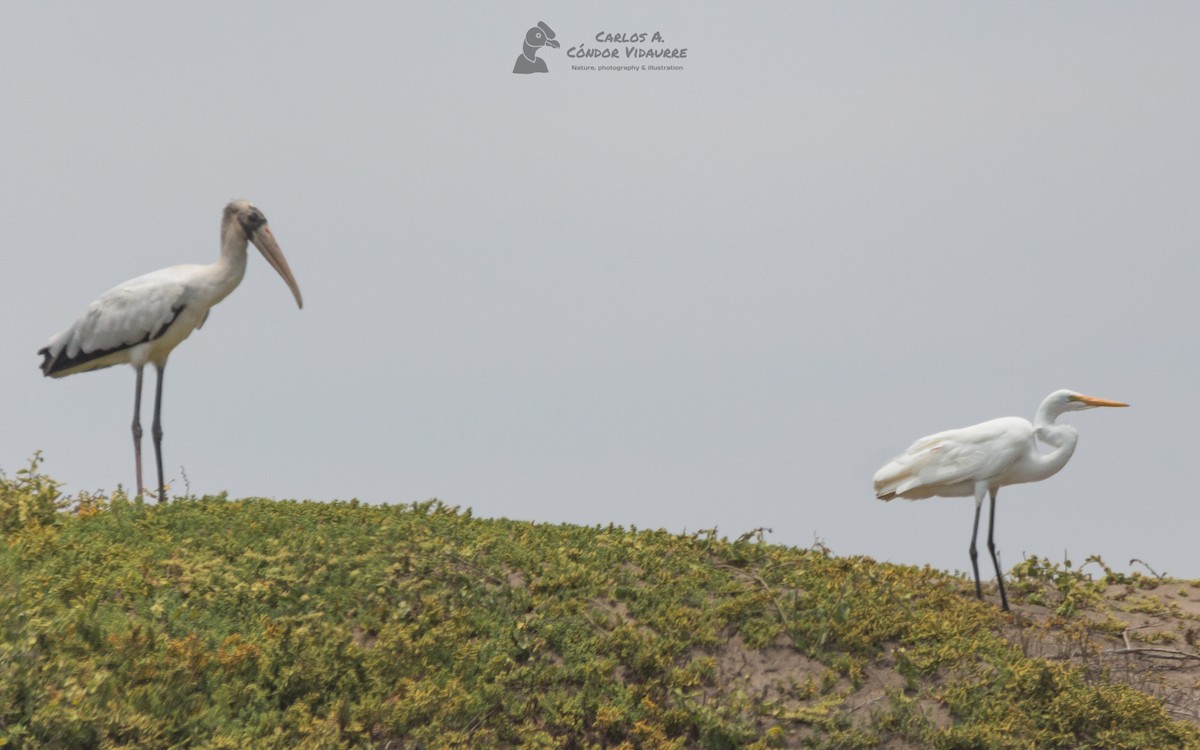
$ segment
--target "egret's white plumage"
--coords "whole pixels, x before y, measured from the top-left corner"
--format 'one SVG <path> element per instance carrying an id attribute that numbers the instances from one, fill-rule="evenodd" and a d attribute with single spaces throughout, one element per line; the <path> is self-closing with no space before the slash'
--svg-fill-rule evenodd
<path id="1" fill-rule="evenodd" d="M 920 439 L 877 471 L 873 479 L 876 496 L 884 501 L 899 497 L 914 500 L 938 496 L 949 497 L 974 496 L 976 500 L 975 523 L 970 550 L 975 575 L 977 595 L 981 596 L 975 543 L 983 497 L 990 493 L 991 499 L 988 547 L 996 567 L 1003 608 L 1008 607 L 992 535 L 997 491 L 1002 486 L 1043 480 L 1055 474 L 1065 466 L 1076 448 L 1078 433 L 1074 427 L 1054 421 L 1063 413 L 1097 407 L 1123 407 L 1127 404 L 1083 395 L 1069 390 L 1059 390 L 1049 395 L 1039 407 L 1033 423 L 1018 417 L 999 418 L 968 427 L 940 432 Z M 1038 442 L 1052 449 L 1044 454 L 1037 449 Z"/>
<path id="2" fill-rule="evenodd" d="M 162 375 L 170 352 L 205 322 L 211 308 L 236 288 L 245 274 L 248 243 L 253 243 L 289 286 L 299 307 L 303 304 L 298 285 L 261 211 L 245 200 L 229 202 L 224 211 L 221 227 L 221 253 L 216 263 L 208 265 L 178 265 L 140 276 L 111 289 L 91 304 L 80 319 L 48 341 L 38 353 L 43 356 L 42 374 L 56 378 L 120 364 L 131 364 L 137 371 L 135 411 L 133 430 L 139 495 L 143 492 L 140 452 L 141 427 L 139 422 L 142 367 L 151 362 L 159 372 L 156 393 L 154 437 L 158 462 L 160 499 L 165 499 L 160 450 L 161 432 L 160 419 Z"/>

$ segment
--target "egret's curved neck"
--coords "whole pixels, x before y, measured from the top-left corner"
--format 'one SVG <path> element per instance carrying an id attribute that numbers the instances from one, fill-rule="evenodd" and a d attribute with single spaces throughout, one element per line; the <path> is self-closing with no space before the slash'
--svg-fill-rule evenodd
<path id="1" fill-rule="evenodd" d="M 1035 439 L 1055 449 L 1046 454 L 1034 453 L 1029 459 L 1037 476 L 1035 481 L 1050 477 L 1063 468 L 1072 456 L 1077 445 L 1078 433 L 1073 426 L 1062 424 L 1057 424 L 1055 420 L 1062 412 L 1043 403 L 1034 418 Z"/>

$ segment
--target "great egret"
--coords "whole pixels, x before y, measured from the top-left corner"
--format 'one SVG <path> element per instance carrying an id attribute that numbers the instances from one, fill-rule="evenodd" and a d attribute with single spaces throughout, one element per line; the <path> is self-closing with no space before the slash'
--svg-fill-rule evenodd
<path id="1" fill-rule="evenodd" d="M 253 243 L 290 288 L 299 307 L 303 308 L 301 294 L 287 262 L 261 211 L 247 201 L 237 200 L 225 206 L 221 227 L 221 255 L 212 265 L 177 265 L 144 275 L 117 286 L 93 302 L 81 318 L 53 338 L 37 353 L 43 356 L 42 374 L 56 378 L 125 363 L 136 369 L 136 391 L 132 429 L 134 442 L 138 494 L 143 495 L 140 410 L 143 369 L 148 362 L 156 365 L 157 377 L 152 432 L 156 456 L 159 502 L 166 501 L 161 450 L 161 406 L 164 369 L 170 352 L 205 322 L 211 308 L 236 288 L 245 274 L 248 241 Z"/>
<path id="2" fill-rule="evenodd" d="M 1003 610 L 1009 610 L 993 535 L 997 491 L 1002 486 L 1043 480 L 1055 474 L 1065 466 L 1076 448 L 1078 433 L 1075 427 L 1054 422 L 1062 413 L 1100 407 L 1126 407 L 1125 403 L 1087 396 L 1068 390 L 1058 390 L 1048 396 L 1039 406 L 1033 423 L 1018 417 L 999 418 L 968 427 L 941 432 L 920 439 L 877 471 L 874 477 L 875 496 L 886 501 L 898 497 L 914 500 L 935 496 L 950 497 L 975 496 L 975 516 L 969 552 L 974 573 L 977 597 L 982 599 L 976 544 L 981 508 L 985 494 L 990 493 L 989 524 L 987 545 L 995 566 Z M 1053 449 L 1046 453 L 1038 452 L 1037 441 Z"/>

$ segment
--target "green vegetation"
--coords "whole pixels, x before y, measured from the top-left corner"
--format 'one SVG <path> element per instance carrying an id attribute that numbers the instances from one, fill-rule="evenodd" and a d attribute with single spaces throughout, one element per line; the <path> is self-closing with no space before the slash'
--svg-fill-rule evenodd
<path id="1" fill-rule="evenodd" d="M 37 459 L 11 479 L 0 475 L 0 747 L 31 748 L 729 748 L 813 747 L 1050 748 L 1163 748 L 1200 746 L 1197 727 L 1168 719 L 1156 698 L 1097 679 L 1068 664 L 1026 657 L 1003 636 L 1011 621 L 993 606 L 976 602 L 965 580 L 939 572 L 768 544 L 759 531 L 731 540 L 710 532 L 684 536 L 611 526 L 591 528 L 483 519 L 436 502 L 395 507 L 208 497 L 147 506 L 123 496 L 59 498 L 57 484 L 39 473 Z"/>

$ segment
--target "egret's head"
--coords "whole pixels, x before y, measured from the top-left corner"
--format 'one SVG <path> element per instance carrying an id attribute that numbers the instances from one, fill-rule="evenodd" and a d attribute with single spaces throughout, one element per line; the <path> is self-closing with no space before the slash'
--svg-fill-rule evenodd
<path id="1" fill-rule="evenodd" d="M 1049 397 L 1059 402 L 1061 411 L 1075 411 L 1101 407 L 1128 407 L 1126 403 L 1084 395 L 1070 390 L 1059 390 Z"/>

